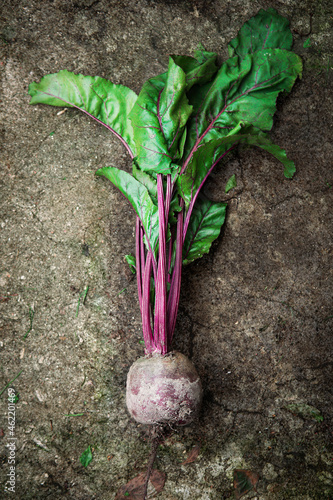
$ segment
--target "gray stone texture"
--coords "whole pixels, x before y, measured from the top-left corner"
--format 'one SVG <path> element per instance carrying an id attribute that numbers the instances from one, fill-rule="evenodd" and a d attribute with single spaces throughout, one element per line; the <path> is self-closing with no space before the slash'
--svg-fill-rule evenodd
<path id="1" fill-rule="evenodd" d="M 28 84 L 61 69 L 104 77 L 138 91 L 146 79 L 166 69 L 168 54 L 191 54 L 199 42 L 225 59 L 227 43 L 244 23 L 262 8 L 273 7 L 290 19 L 295 38 L 294 49 L 304 60 L 304 73 L 290 95 L 280 97 L 272 137 L 296 163 L 297 173 L 292 181 L 284 179 L 281 165 L 260 150 L 239 151 L 216 169 L 204 190 L 216 201 L 229 201 L 227 220 L 222 233 L 209 255 L 184 269 L 180 309 L 174 346 L 193 360 L 204 385 L 204 402 L 199 422 L 171 432 L 159 448 L 155 467 L 168 475 L 160 500 L 212 500 L 233 498 L 233 469 L 249 469 L 259 474 L 258 496 L 253 492 L 244 497 L 265 500 L 333 499 L 332 449 L 332 238 L 333 151 L 332 146 L 332 4 L 330 0 L 202 0 L 184 1 L 4 0 L 0 5 L 1 139 L 0 176 L 0 392 L 20 373 L 11 386 L 20 395 L 16 407 L 16 499 L 114 499 L 119 488 L 146 469 L 149 453 L 148 430 L 131 420 L 125 408 L 125 385 L 128 368 L 143 352 L 136 282 L 129 271 L 123 255 L 134 252 L 135 214 L 107 180 L 94 177 L 94 171 L 107 164 L 130 170 L 130 161 L 123 147 L 109 132 L 76 110 L 29 105 Z M 8 409 L 6 388 L 0 398 L 0 473 L 2 498 L 8 471 Z M 80 455 L 90 444 L 94 458 L 86 469 L 80 464 Z M 201 445 L 200 455 L 192 464 L 181 465 L 194 445 Z M 226 180 L 236 173 L 237 188 L 225 195 Z M 303 47 L 309 37 L 312 45 Z"/>

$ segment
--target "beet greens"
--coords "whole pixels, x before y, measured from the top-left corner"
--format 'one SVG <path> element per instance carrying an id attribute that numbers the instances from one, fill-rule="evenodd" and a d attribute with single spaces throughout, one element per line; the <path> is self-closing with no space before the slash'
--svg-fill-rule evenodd
<path id="1" fill-rule="evenodd" d="M 209 251 L 212 243 L 218 236 L 225 219 L 226 203 L 210 201 L 200 192 L 207 178 L 217 164 L 239 144 L 259 147 L 269 152 L 284 165 L 284 177 L 291 178 L 295 171 L 294 163 L 288 159 L 284 150 L 272 143 L 268 133 L 271 129 L 279 93 L 290 90 L 303 69 L 300 58 L 291 51 L 292 37 L 287 21 L 273 9 L 262 10 L 245 24 L 228 46 L 229 58 L 218 68 L 216 64 L 216 54 L 205 50 L 201 45 L 193 56 L 170 55 L 167 71 L 146 81 L 138 97 L 132 90 L 99 77 L 76 75 L 66 70 L 44 76 L 39 83 L 32 83 L 29 88 L 32 104 L 40 103 L 77 108 L 104 126 L 119 138 L 128 152 L 132 162 L 132 174 L 110 166 L 100 168 L 95 174 L 108 178 L 130 202 L 137 216 L 136 229 L 136 263 L 127 255 L 128 263 L 136 268 L 138 292 L 146 354 L 167 354 L 170 350 L 176 322 L 180 293 L 182 265 L 189 264 Z"/>

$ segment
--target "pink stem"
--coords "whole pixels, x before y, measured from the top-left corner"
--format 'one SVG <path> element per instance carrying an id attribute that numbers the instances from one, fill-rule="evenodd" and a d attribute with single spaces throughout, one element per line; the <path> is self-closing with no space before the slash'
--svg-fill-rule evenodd
<path id="1" fill-rule="evenodd" d="M 147 255 L 146 263 L 143 278 L 143 285 L 142 308 L 142 318 L 143 336 L 147 353 L 151 353 L 156 350 L 153 339 L 153 335 L 151 326 L 150 303 L 150 283 L 152 268 L 152 263 L 153 257 L 150 251 Z"/>
<path id="2" fill-rule="evenodd" d="M 166 319 L 166 310 L 167 306 L 166 301 L 167 290 L 166 285 L 166 219 L 163 188 L 163 178 L 161 174 L 157 174 L 158 203 L 159 221 L 159 252 L 157 276 L 156 288 L 155 311 L 154 338 L 155 344 L 159 352 L 163 355 L 167 353 L 167 342 Z"/>
<path id="3" fill-rule="evenodd" d="M 168 221 L 170 206 L 171 201 L 172 197 L 172 192 L 173 188 L 171 178 L 171 174 L 167 175 L 166 195 L 165 206 L 165 217 L 166 229 L 168 226 Z M 172 246 L 173 242 L 172 233 L 169 241 L 168 252 L 168 266 L 166 271 L 167 273 L 167 280 L 169 283 L 171 279 L 169 273 L 170 268 L 171 264 L 172 254 Z"/>
<path id="4" fill-rule="evenodd" d="M 170 347 L 175 327 L 179 304 L 181 281 L 182 260 L 183 242 L 183 210 L 178 214 L 177 227 L 176 254 L 174 270 L 173 272 L 167 307 L 168 321 L 167 332 L 168 330 L 168 343 Z M 180 202 L 182 209 L 184 204 L 182 199 Z"/>
<path id="5" fill-rule="evenodd" d="M 168 253 L 168 259 L 167 276 L 167 280 L 169 284 L 171 281 L 171 269 L 172 255 L 174 238 L 173 231 L 173 226 L 171 229 L 171 234 L 169 242 Z"/>
<path id="6" fill-rule="evenodd" d="M 144 260 L 144 256 L 142 254 L 142 250 L 141 245 L 142 235 L 141 222 L 138 216 L 136 219 L 136 270 L 137 278 L 138 296 L 141 314 L 142 316 L 142 269 L 144 269 L 144 263 L 142 266 L 142 256 Z"/>
<path id="7" fill-rule="evenodd" d="M 144 236 L 144 230 L 142 225 L 141 223 L 140 242 L 140 250 L 141 262 L 140 260 L 141 268 L 141 276 L 143 273 L 144 268 L 145 270 L 145 255 Z"/>
<path id="8" fill-rule="evenodd" d="M 171 200 L 172 194 L 172 185 L 171 176 L 169 173 L 166 177 L 167 183 L 166 188 L 165 207 L 165 220 L 166 226 L 167 228 Z"/>

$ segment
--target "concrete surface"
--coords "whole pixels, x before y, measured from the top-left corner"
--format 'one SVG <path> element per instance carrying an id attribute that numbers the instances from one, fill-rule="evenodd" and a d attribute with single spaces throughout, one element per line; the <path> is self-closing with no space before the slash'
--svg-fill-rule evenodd
<path id="1" fill-rule="evenodd" d="M 264 500 L 308 500 L 333 498 L 332 448 L 332 160 L 332 29 L 333 11 L 331 1 L 281 0 L 192 0 L 182 1 L 4 0 L 0 12 L 1 129 L 0 268 L 0 429 L 1 494 L 18 499 L 114 499 L 118 489 L 146 468 L 149 453 L 148 430 L 132 421 L 125 409 L 125 380 L 130 364 L 143 353 L 135 280 L 130 275 L 122 256 L 134 251 L 134 215 L 124 199 L 102 178 L 94 178 L 94 172 L 105 164 L 130 169 L 130 162 L 123 147 L 110 134 L 78 111 L 28 105 L 27 84 L 62 69 L 105 77 L 139 91 L 143 81 L 166 67 L 168 53 L 191 54 L 199 42 L 225 58 L 227 44 L 244 22 L 262 8 L 273 7 L 290 19 L 295 39 L 294 50 L 303 57 L 304 74 L 290 95 L 279 99 L 273 137 L 296 163 L 297 174 L 292 182 L 284 179 L 281 167 L 274 159 L 258 150 L 237 153 L 217 169 L 206 186 L 206 194 L 219 201 L 230 200 L 224 233 L 208 256 L 184 270 L 175 348 L 191 357 L 204 383 L 204 404 L 198 424 L 172 431 L 160 446 L 155 467 L 168 475 L 160 500 L 192 499 L 233 499 L 233 469 L 246 469 L 259 473 L 258 491 L 243 497 Z M 16 494 L 3 491 L 8 478 L 11 436 L 16 438 L 15 460 Z M 13 387 L 19 398 L 15 405 L 15 431 L 9 429 L 8 390 Z M 90 444 L 94 459 L 85 469 L 78 459 Z M 238 187 L 225 196 L 224 185 L 232 173 L 237 175 Z M 182 465 L 191 448 L 201 446 L 198 458 L 192 464 Z M 309 37 L 312 45 L 303 47 Z"/>

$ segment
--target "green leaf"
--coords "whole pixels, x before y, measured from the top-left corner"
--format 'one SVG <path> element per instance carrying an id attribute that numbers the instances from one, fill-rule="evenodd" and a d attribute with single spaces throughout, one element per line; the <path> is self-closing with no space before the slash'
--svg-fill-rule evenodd
<path id="1" fill-rule="evenodd" d="M 270 8 L 266 10 L 261 9 L 258 14 L 245 23 L 240 30 L 236 38 L 230 41 L 228 45 L 229 57 L 237 55 L 243 59 L 247 54 L 256 52 L 256 51 L 269 48 L 277 48 L 291 50 L 293 41 L 292 34 L 289 27 L 289 21 L 285 18 L 278 14 L 274 8 Z"/>
<path id="2" fill-rule="evenodd" d="M 195 53 L 195 57 L 174 55 L 170 56 L 168 71 L 150 79 L 144 84 L 130 116 L 134 129 L 134 135 L 138 153 L 136 160 L 142 170 L 157 173 L 169 174 L 174 172 L 176 160 L 182 159 L 187 132 L 185 126 L 192 111 L 192 107 L 188 103 L 186 92 L 192 87 L 202 85 L 211 79 L 217 70 L 215 53 L 205 51 L 201 45 Z"/>
<path id="3" fill-rule="evenodd" d="M 228 136 L 220 138 L 214 139 L 204 144 L 194 152 L 184 173 L 180 175 L 177 180 L 178 189 L 181 196 L 185 201 L 186 207 L 188 207 L 198 190 L 201 186 L 213 165 L 231 148 L 241 141 L 245 141 L 246 135 L 238 133 L 241 129 L 241 123 L 239 126 L 235 127 L 235 134 L 232 133 Z"/>
<path id="4" fill-rule="evenodd" d="M 250 135 L 246 137 L 243 143 L 251 146 L 256 146 L 270 153 L 279 161 L 284 165 L 284 176 L 289 179 L 291 179 L 296 171 L 294 162 L 288 159 L 285 151 L 279 145 L 273 144 L 270 138 L 267 134 L 262 134 L 258 135 Z"/>
<path id="5" fill-rule="evenodd" d="M 134 130 L 134 134 L 137 150 L 136 160 L 140 166 L 141 170 L 165 174 L 172 174 L 172 163 L 178 152 L 178 144 L 182 136 L 185 125 L 192 111 L 192 107 L 188 105 L 188 101 L 185 93 L 186 87 L 186 76 L 184 72 L 174 61 L 170 56 L 168 72 L 149 79 L 143 86 L 136 103 L 130 115 Z"/>
<path id="6" fill-rule="evenodd" d="M 189 91 L 193 85 L 202 85 L 212 80 L 213 77 L 217 70 L 216 61 L 217 54 L 212 52 L 205 51 L 202 45 L 199 45 L 197 51 L 195 51 L 194 58 L 187 56 L 173 55 L 172 57 L 175 63 L 182 68 L 186 75 L 186 90 Z"/>
<path id="7" fill-rule="evenodd" d="M 311 38 L 310 37 L 306 39 L 308 40 L 305 40 L 304 45 L 303 43 L 303 48 L 309 48 L 311 45 Z"/>
<path id="8" fill-rule="evenodd" d="M 179 203 L 179 197 L 177 193 L 175 193 L 172 199 L 170 204 L 169 219 L 170 224 L 172 224 L 173 225 L 177 223 L 177 213 L 179 213 L 182 209 Z"/>
<path id="9" fill-rule="evenodd" d="M 80 293 L 78 300 L 76 312 L 76 318 L 78 315 L 81 301 L 81 297 L 83 297 L 82 300 L 82 304 L 84 304 L 89 290 L 89 286 L 88 285 L 84 291 Z"/>
<path id="10" fill-rule="evenodd" d="M 187 157 L 208 141 L 228 135 L 238 123 L 250 124 L 264 131 L 269 131 L 273 124 L 273 116 L 276 110 L 276 100 L 279 93 L 283 91 L 290 91 L 297 77 L 301 74 L 302 66 L 301 59 L 295 54 L 286 50 L 274 49 L 266 49 L 247 55 L 242 61 L 237 56 L 227 60 L 222 66 L 211 84 L 205 85 L 194 93 L 189 94 L 190 102 L 193 106 L 193 114 L 189 121 L 187 138 L 185 148 L 185 157 Z"/>
<path id="11" fill-rule="evenodd" d="M 91 449 L 91 448 L 90 444 L 87 449 L 81 454 L 80 459 L 81 464 L 85 467 L 87 467 L 91 462 L 93 457 Z"/>
<path id="12" fill-rule="evenodd" d="M 129 266 L 132 273 L 132 274 L 136 274 L 136 259 L 133 255 L 129 254 L 130 255 L 125 255 L 125 259 Z"/>
<path id="13" fill-rule="evenodd" d="M 19 393 L 10 393 L 8 396 L 8 402 L 12 404 L 17 404 L 20 398 L 20 397 Z"/>
<path id="14" fill-rule="evenodd" d="M 128 200 L 140 219 L 145 231 L 145 235 L 147 239 L 146 243 L 148 248 L 150 247 L 153 251 L 157 251 L 159 230 L 158 225 L 158 210 L 156 206 L 153 202 L 146 187 L 134 178 L 131 174 L 113 167 L 104 167 L 96 171 L 96 176 L 104 176 L 113 183 Z"/>
<path id="15" fill-rule="evenodd" d="M 193 154 L 185 172 L 178 177 L 177 181 L 179 192 L 185 202 L 187 208 L 209 173 L 212 166 L 218 162 L 226 153 L 230 149 L 238 144 L 242 144 L 248 146 L 256 146 L 269 152 L 284 165 L 284 174 L 286 178 L 292 178 L 295 172 L 295 166 L 293 162 L 287 158 L 286 152 L 277 145 L 273 144 L 268 135 L 251 126 L 246 126 L 242 127 L 240 123 L 234 130 L 236 133 L 218 139 L 214 139 L 203 145 Z"/>
<path id="16" fill-rule="evenodd" d="M 133 163 L 133 167 L 132 171 L 133 173 L 133 177 L 146 187 L 155 205 L 157 205 L 157 183 L 156 176 L 151 175 L 148 173 L 141 170 L 140 169 L 135 161 Z"/>
<path id="17" fill-rule="evenodd" d="M 174 159 L 177 160 L 181 159 L 183 156 L 185 145 L 187 134 L 187 128 L 185 127 L 182 135 L 179 141 L 178 150 L 178 152 Z"/>
<path id="18" fill-rule="evenodd" d="M 228 180 L 225 189 L 225 193 L 227 193 L 232 189 L 236 187 L 237 185 L 236 175 L 234 173 Z"/>
<path id="19" fill-rule="evenodd" d="M 122 85 L 117 85 L 103 78 L 97 76 L 93 77 L 89 76 L 77 75 L 66 70 L 63 70 L 55 74 L 50 74 L 43 77 L 39 83 L 34 82 L 29 85 L 29 93 L 32 98 L 29 104 L 46 104 L 54 106 L 58 106 L 75 107 L 102 123 L 120 138 L 126 147 L 129 149 L 133 157 L 135 154 L 135 146 L 131 121 L 129 119 L 129 114 L 138 96 L 130 89 Z"/>
<path id="20" fill-rule="evenodd" d="M 194 58 L 197 60 L 200 65 L 204 64 L 209 60 L 215 63 L 216 61 L 217 54 L 214 52 L 207 52 L 201 42 L 197 44 L 197 49 L 194 53 Z"/>
<path id="21" fill-rule="evenodd" d="M 213 242 L 219 235 L 225 219 L 227 203 L 213 202 L 202 195 L 199 195 L 195 203 L 192 213 L 187 231 L 183 249 L 183 265 L 186 265 L 203 256 L 203 254 L 208 253 Z"/>

